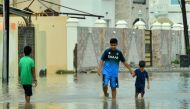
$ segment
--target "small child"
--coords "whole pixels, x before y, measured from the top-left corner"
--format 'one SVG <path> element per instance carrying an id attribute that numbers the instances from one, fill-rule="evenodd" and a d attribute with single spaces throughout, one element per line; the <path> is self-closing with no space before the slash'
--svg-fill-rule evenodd
<path id="1" fill-rule="evenodd" d="M 24 52 L 25 56 L 20 59 L 19 64 L 19 80 L 22 85 L 25 92 L 25 99 L 26 103 L 30 103 L 30 98 L 32 95 L 32 84 L 34 81 L 35 85 L 36 86 L 37 86 L 37 82 L 36 78 L 35 67 L 34 61 L 30 56 L 32 50 L 30 46 L 26 46 L 25 48 L 24 46 Z"/>
<path id="2" fill-rule="evenodd" d="M 148 72 L 144 69 L 145 67 L 145 63 L 146 65 L 145 61 L 141 60 L 140 62 L 139 60 L 139 69 L 136 69 L 132 75 L 134 78 L 136 75 L 135 89 L 136 87 L 135 91 L 136 89 L 135 96 L 137 98 L 139 93 L 140 93 L 142 98 L 143 98 L 145 92 L 144 88 L 145 90 L 145 79 L 147 79 L 147 88 L 149 89 L 150 88 L 149 83 L 149 79 Z"/>

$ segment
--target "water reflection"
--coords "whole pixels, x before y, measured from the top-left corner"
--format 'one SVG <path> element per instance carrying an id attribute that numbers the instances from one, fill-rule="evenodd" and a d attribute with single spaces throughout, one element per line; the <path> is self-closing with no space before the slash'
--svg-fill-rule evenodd
<path id="1" fill-rule="evenodd" d="M 139 98 L 141 99 L 136 98 L 135 101 L 135 103 L 136 109 L 147 109 L 145 106 L 145 102 L 144 98 Z"/>
<path id="2" fill-rule="evenodd" d="M 38 77 L 38 86 L 32 89 L 34 93 L 31 99 L 31 105 L 25 105 L 24 95 L 24 91 L 22 87 L 18 83 L 17 78 L 10 78 L 9 84 L 4 84 L 0 83 L 1 87 L 0 88 L 0 105 L 0 109 L 31 109 L 29 108 L 36 109 L 49 109 L 54 108 L 58 109 L 62 108 L 67 109 L 115 109 L 123 108 L 132 109 L 156 109 L 154 108 L 161 109 L 179 109 L 179 107 L 185 109 L 190 109 L 190 73 L 154 73 L 149 77 L 154 78 L 150 81 L 151 89 L 149 90 L 146 89 L 145 99 L 135 99 L 134 96 L 135 89 L 134 88 L 135 78 L 131 78 L 127 73 L 120 73 L 120 88 L 118 88 L 117 101 L 112 101 L 111 99 L 107 99 L 102 101 L 102 94 L 103 96 L 102 90 L 101 83 L 101 78 L 97 76 L 97 74 L 80 74 L 76 75 L 67 74 L 69 75 L 48 75 L 42 78 Z M 74 78 L 77 77 L 77 79 Z"/>
<path id="3" fill-rule="evenodd" d="M 190 85 L 189 82 L 190 78 L 189 80 L 190 74 L 190 73 L 186 72 L 182 72 L 181 74 L 180 72 L 180 78 L 181 76 L 178 86 L 179 84 L 181 94 L 182 93 L 186 93 L 190 91 L 189 89 Z"/>
<path id="4" fill-rule="evenodd" d="M 109 105 L 109 104 L 107 100 L 106 99 L 103 103 L 103 109 L 119 109 L 119 105 L 118 105 L 116 100 L 111 101 L 110 106 Z"/>
<path id="5" fill-rule="evenodd" d="M 182 100 L 180 103 L 180 108 L 185 109 L 188 107 L 190 106 L 188 106 L 189 102 L 186 100 Z"/>
<path id="6" fill-rule="evenodd" d="M 3 105 L 3 109 L 10 109 L 10 103 L 4 103 Z"/>
<path id="7" fill-rule="evenodd" d="M 24 103 L 26 104 L 20 104 L 18 105 L 18 109 L 35 109 L 35 105 L 28 103 Z"/>

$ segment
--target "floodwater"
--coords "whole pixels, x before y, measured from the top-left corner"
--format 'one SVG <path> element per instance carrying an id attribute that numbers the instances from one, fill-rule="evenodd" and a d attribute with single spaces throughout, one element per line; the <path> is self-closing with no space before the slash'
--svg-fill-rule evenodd
<path id="1" fill-rule="evenodd" d="M 117 90 L 117 101 L 112 101 L 111 97 L 106 99 L 103 96 L 101 78 L 96 74 L 79 74 L 76 81 L 73 74 L 55 75 L 51 74 L 46 77 L 38 77 L 38 86 L 33 88 L 33 95 L 31 99 L 31 104 L 24 104 L 24 92 L 22 88 L 18 83 L 17 78 L 15 77 L 10 78 L 9 85 L 4 84 L 0 83 L 0 109 L 190 109 L 190 73 L 176 73 L 168 72 L 170 73 L 163 72 L 159 73 L 155 72 L 156 73 L 150 73 L 150 87 L 149 91 L 146 87 L 144 100 L 140 98 L 136 99 L 134 98 L 135 92 L 134 84 L 135 82 L 135 78 L 133 78 L 127 73 L 120 73 L 119 82 L 119 87 Z M 109 92 L 111 96 L 111 93 L 109 88 Z"/>

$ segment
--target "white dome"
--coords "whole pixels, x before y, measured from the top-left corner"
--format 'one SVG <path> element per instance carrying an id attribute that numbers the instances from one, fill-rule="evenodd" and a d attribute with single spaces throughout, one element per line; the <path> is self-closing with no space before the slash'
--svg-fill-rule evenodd
<path id="1" fill-rule="evenodd" d="M 160 24 L 157 20 L 156 22 L 152 24 L 152 28 L 150 29 L 161 29 L 161 25 L 162 27 L 161 22 Z"/>
<path id="2" fill-rule="evenodd" d="M 79 20 L 75 18 L 71 18 L 67 19 L 67 24 L 65 25 L 70 26 L 71 26 L 75 27 L 79 25 Z"/>
<path id="3" fill-rule="evenodd" d="M 124 20 L 119 20 L 118 22 L 117 20 L 116 27 L 117 28 L 127 28 L 127 24 L 129 24 Z"/>
<path id="4" fill-rule="evenodd" d="M 162 23 L 162 29 L 168 30 L 171 29 L 171 24 L 167 23 Z"/>
<path id="5" fill-rule="evenodd" d="M 123 24 L 127 25 L 127 22 L 124 20 L 120 20 L 115 24 L 118 25 L 125 25 Z"/>
<path id="6" fill-rule="evenodd" d="M 181 24 L 175 24 L 177 23 L 173 24 L 173 26 L 172 30 L 183 30 L 183 25 Z"/>
<path id="7" fill-rule="evenodd" d="M 105 23 L 106 25 L 106 22 L 102 19 L 98 19 L 98 21 L 97 19 L 95 23 L 97 24 L 101 24 Z"/>
<path id="8" fill-rule="evenodd" d="M 137 21 L 134 25 L 134 28 L 137 29 L 146 29 L 145 25 L 146 25 L 144 22 L 140 20 L 141 21 Z"/>
<path id="9" fill-rule="evenodd" d="M 138 21 L 134 24 L 137 26 L 145 26 L 146 24 L 142 21 Z"/>
<path id="10" fill-rule="evenodd" d="M 156 22 L 151 25 L 154 26 L 161 26 L 161 22 L 160 24 L 157 20 Z"/>
<path id="11" fill-rule="evenodd" d="M 162 26 L 172 26 L 168 23 L 162 23 Z"/>
<path id="12" fill-rule="evenodd" d="M 74 18 L 68 18 L 67 21 L 68 22 L 78 23 L 80 21 L 78 19 Z"/>
<path id="13" fill-rule="evenodd" d="M 97 19 L 95 22 L 95 27 L 106 27 L 106 22 L 102 19 Z"/>

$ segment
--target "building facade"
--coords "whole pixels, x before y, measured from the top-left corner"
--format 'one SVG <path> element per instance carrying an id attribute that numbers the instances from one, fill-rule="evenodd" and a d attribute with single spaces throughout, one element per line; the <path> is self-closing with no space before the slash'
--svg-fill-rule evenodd
<path id="1" fill-rule="evenodd" d="M 107 26 L 110 27 L 114 27 L 115 25 L 115 0 L 68 0 L 70 1 L 66 0 L 61 0 L 61 5 L 62 5 L 75 9 L 89 13 L 97 15 L 105 16 L 104 17 L 103 19 L 107 22 Z M 80 26 L 93 27 L 95 22 L 98 18 L 96 17 L 85 17 L 85 19 L 79 19 L 79 24 Z M 77 11 L 76 11 L 66 8 L 62 7 L 61 10 L 61 12 L 79 13 L 82 13 Z M 84 16 L 79 16 L 82 17 Z"/>
<path id="2" fill-rule="evenodd" d="M 162 23 L 166 22 L 171 24 L 172 25 L 176 23 L 183 24 L 182 15 L 180 4 L 178 1 L 179 0 L 151 0 L 150 3 L 150 13 L 149 17 L 150 21 L 149 19 L 150 24 L 154 23 L 157 19 L 160 23 Z M 187 2 L 186 7 L 187 21 L 190 17 L 190 3 L 189 5 Z M 190 24 L 190 21 L 188 21 L 188 24 Z"/>
<path id="3" fill-rule="evenodd" d="M 145 26 L 148 26 L 149 22 L 148 24 L 149 19 L 149 0 L 117 0 L 115 3 L 115 17 L 116 21 L 120 20 L 124 20 L 127 21 L 129 29 L 130 27 L 131 29 L 134 25 L 139 19 L 138 13 L 140 9 L 142 13 L 142 21 L 146 24 L 148 25 Z"/>

